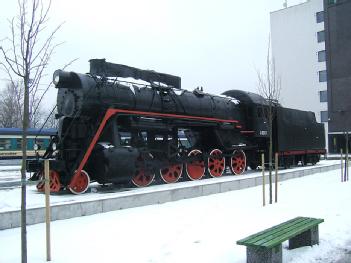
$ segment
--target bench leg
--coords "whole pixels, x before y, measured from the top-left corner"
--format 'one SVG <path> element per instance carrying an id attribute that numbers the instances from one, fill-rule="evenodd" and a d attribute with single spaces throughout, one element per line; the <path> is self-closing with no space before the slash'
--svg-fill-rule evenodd
<path id="1" fill-rule="evenodd" d="M 305 246 L 312 246 L 316 244 L 319 244 L 319 234 L 318 225 L 313 227 L 309 230 L 304 232 L 289 240 L 289 249 L 292 249 Z"/>
<path id="2" fill-rule="evenodd" d="M 271 249 L 261 248 L 251 247 L 247 247 L 247 263 L 282 263 L 282 246 L 281 244 Z"/>

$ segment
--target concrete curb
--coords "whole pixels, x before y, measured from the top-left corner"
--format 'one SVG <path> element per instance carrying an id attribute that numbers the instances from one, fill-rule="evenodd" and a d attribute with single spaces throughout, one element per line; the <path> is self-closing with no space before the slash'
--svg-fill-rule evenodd
<path id="1" fill-rule="evenodd" d="M 183 199 L 192 198 L 241 189 L 262 185 L 262 176 L 243 176 L 239 178 L 235 177 L 227 177 L 233 180 L 218 181 L 212 178 L 203 184 L 195 185 L 187 183 L 181 184 L 182 183 L 174 184 L 175 187 L 162 189 L 162 187 L 155 191 L 144 192 L 132 191 L 129 193 L 124 193 L 118 196 L 87 201 L 76 201 L 69 203 L 56 204 L 51 206 L 51 221 L 60 220 L 106 212 L 122 209 L 137 207 L 175 201 Z M 280 181 L 282 181 L 337 169 L 340 168 L 340 164 L 332 164 L 334 165 L 315 167 L 308 167 L 305 169 L 290 171 L 280 171 L 279 175 Z M 19 227 L 20 225 L 20 211 L 0 212 L 0 230 Z M 27 225 L 30 225 L 45 222 L 45 207 L 27 208 Z M 268 182 L 268 175 L 266 175 L 266 182 Z"/>

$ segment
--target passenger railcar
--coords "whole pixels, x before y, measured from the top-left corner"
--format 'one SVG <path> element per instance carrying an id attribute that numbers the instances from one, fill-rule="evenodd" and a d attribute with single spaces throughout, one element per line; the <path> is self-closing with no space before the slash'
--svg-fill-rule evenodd
<path id="1" fill-rule="evenodd" d="M 207 94 L 200 88 L 190 91 L 181 89 L 180 77 L 148 70 L 143 70 L 119 64 L 108 63 L 104 60 L 95 59 L 90 61 L 90 74 L 59 71 L 54 72 L 54 84 L 58 90 L 57 105 L 59 124 L 58 134 L 51 142 L 45 158 L 51 158 L 51 190 L 56 191 L 65 188 L 76 194 L 85 192 L 88 188 L 90 181 L 96 181 L 100 184 L 130 182 L 137 186 L 147 186 L 157 179 L 166 183 L 174 183 L 181 179 L 198 180 L 205 176 L 218 177 L 228 170 L 237 175 L 243 173 L 248 165 L 254 170 L 258 165 L 258 156 L 262 153 L 267 154 L 268 144 L 267 101 L 257 94 L 232 90 L 220 95 Z M 283 159 L 282 164 L 287 161 L 294 163 L 304 157 L 306 161 L 311 160 L 316 161 L 320 153 L 324 151 L 324 139 L 318 138 L 312 152 L 308 140 L 317 136 L 322 136 L 321 127 L 310 117 L 311 122 L 297 123 L 295 128 L 302 136 L 301 148 L 295 149 L 293 144 L 286 148 L 281 139 L 275 141 L 275 150 L 284 155 L 290 153 L 295 159 Z M 43 167 L 42 159 L 28 162 L 28 171 L 35 172 L 34 178 L 42 177 Z M 274 120 L 274 131 L 283 138 L 284 134 L 277 130 L 279 125 L 285 125 L 277 116 Z M 274 109 L 277 114 L 286 111 L 276 103 Z M 303 114 L 311 115 L 311 113 L 301 112 Z M 42 189 L 42 183 L 37 188 Z"/>
<path id="2" fill-rule="evenodd" d="M 22 158 L 22 129 L 18 128 L 0 128 L 0 159 L 13 159 Z M 37 152 L 42 156 L 49 145 L 50 137 L 56 135 L 57 132 L 56 129 L 41 129 L 30 128 L 28 129 L 27 144 L 27 156 L 30 158 L 36 156 L 35 145 L 40 148 Z"/>

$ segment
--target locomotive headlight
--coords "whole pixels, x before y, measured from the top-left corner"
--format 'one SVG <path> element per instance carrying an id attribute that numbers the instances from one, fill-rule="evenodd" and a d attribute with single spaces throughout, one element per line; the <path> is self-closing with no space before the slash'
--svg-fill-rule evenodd
<path id="1" fill-rule="evenodd" d="M 60 72 L 58 69 L 56 72 L 55 70 L 53 77 L 53 81 L 54 85 L 57 85 L 59 83 L 60 79 Z"/>
<path id="2" fill-rule="evenodd" d="M 53 143 L 52 146 L 52 150 L 55 151 L 56 151 L 57 147 L 56 143 Z"/>

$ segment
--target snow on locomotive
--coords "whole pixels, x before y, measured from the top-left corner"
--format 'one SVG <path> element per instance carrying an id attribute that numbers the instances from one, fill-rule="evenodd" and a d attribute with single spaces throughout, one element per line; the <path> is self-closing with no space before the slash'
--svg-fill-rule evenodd
<path id="1" fill-rule="evenodd" d="M 252 170 L 257 168 L 260 153 L 268 153 L 267 100 L 256 94 L 232 89 L 220 95 L 211 95 L 198 88 L 192 92 L 181 88 L 181 81 L 180 77 L 148 70 L 142 70 L 124 65 L 109 63 L 102 59 L 92 59 L 90 63 L 90 74 L 82 74 L 58 70 L 54 74 L 54 84 L 58 90 L 57 105 L 59 124 L 58 134 L 53 139 L 43 158 L 28 162 L 27 171 L 34 172 L 34 178 L 40 177 L 43 172 L 43 159 L 51 159 L 50 163 L 51 191 L 56 192 L 66 188 L 75 194 L 84 193 L 92 180 L 102 184 L 131 182 L 138 187 L 147 186 L 157 179 L 167 183 L 174 183 L 181 179 L 199 180 L 205 176 L 216 177 L 222 176 L 228 166 L 232 174 L 241 175 L 249 165 Z M 314 113 L 283 108 L 276 104 L 274 108 L 275 116 L 273 123 L 274 149 L 280 156 L 280 165 L 289 166 L 299 162 L 316 164 L 320 155 L 325 152 L 323 125 L 316 122 Z M 42 190 L 43 186 L 40 182 L 37 189 Z"/>

